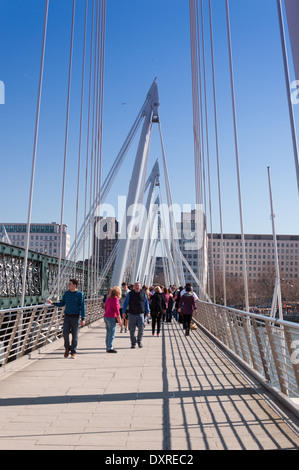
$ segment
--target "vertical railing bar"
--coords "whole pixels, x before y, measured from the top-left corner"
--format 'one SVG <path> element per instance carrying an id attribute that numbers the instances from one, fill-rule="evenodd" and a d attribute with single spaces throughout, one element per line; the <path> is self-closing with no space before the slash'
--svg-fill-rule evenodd
<path id="1" fill-rule="evenodd" d="M 47 344 L 48 340 L 48 339 L 50 335 L 53 324 L 55 319 L 55 315 L 54 313 L 55 307 L 54 307 L 51 317 L 50 323 L 48 329 L 47 334 L 45 340 Z M 44 317 L 43 322 L 43 324 L 45 320 L 49 310 L 49 306 L 46 310 L 46 313 Z"/>
<path id="2" fill-rule="evenodd" d="M 44 323 L 44 321 L 46 314 L 48 310 L 48 309 L 47 305 L 43 310 L 43 312 L 42 319 L 41 319 L 39 328 L 35 339 L 35 343 L 32 349 L 32 351 L 36 350 L 36 349 L 38 345 L 39 340 Z"/>
<path id="3" fill-rule="evenodd" d="M 216 308 L 214 314 L 214 326 L 215 336 L 221 340 L 221 332 L 218 317 L 218 308 Z"/>
<path id="4" fill-rule="evenodd" d="M 4 312 L 2 313 L 0 313 L 0 329 L 1 331 L 2 324 L 4 320 L 5 315 Z"/>
<path id="5" fill-rule="evenodd" d="M 56 314 L 57 316 L 57 323 L 55 331 L 53 336 L 54 338 L 58 335 L 59 327 L 61 326 L 62 320 L 64 313 L 65 308 L 61 308 L 60 312 L 59 310 L 56 306 L 53 313 L 53 319 Z"/>
<path id="6" fill-rule="evenodd" d="M 10 340 L 8 344 L 6 353 L 4 359 L 4 364 L 6 364 L 10 356 L 10 352 L 12 348 L 13 343 L 17 333 L 20 320 L 22 316 L 22 310 L 21 310 L 17 313 L 13 329 L 12 330 L 12 334 Z"/>
<path id="7" fill-rule="evenodd" d="M 277 373 L 278 379 L 282 393 L 283 393 L 288 396 L 288 391 L 285 385 L 283 376 L 282 375 L 282 371 L 281 369 L 279 360 L 276 349 L 275 344 L 274 338 L 271 326 L 269 321 L 266 321 L 266 328 L 268 335 L 269 340 L 276 371 Z"/>
<path id="8" fill-rule="evenodd" d="M 242 341 L 240 337 L 240 333 L 238 324 L 238 320 L 237 320 L 235 312 L 232 312 L 232 315 L 233 321 L 237 335 L 238 339 L 238 345 L 236 342 L 237 348 L 237 353 L 241 358 L 243 354 L 244 361 L 245 360 L 246 360 L 243 349 Z M 240 348 L 239 350 L 239 348 L 238 346 L 240 346 Z M 240 350 L 241 349 L 241 352 L 240 354 Z"/>
<path id="9" fill-rule="evenodd" d="M 222 313 L 224 317 L 226 328 L 226 335 L 228 343 L 230 349 L 233 350 L 232 336 L 231 332 L 230 321 L 230 317 L 228 312 L 227 309 L 225 309 L 221 307 Z"/>
<path id="10" fill-rule="evenodd" d="M 288 326 L 284 326 L 284 332 L 287 345 L 294 373 L 294 374 L 298 389 L 299 389 L 299 363 L 292 360 L 292 356 L 294 351 L 292 349 L 292 339 L 290 331 Z"/>
<path id="11" fill-rule="evenodd" d="M 269 371 L 267 362 L 265 358 L 265 354 L 263 348 L 259 333 L 259 329 L 257 325 L 256 321 L 253 317 L 252 319 L 253 329 L 254 331 L 258 347 L 262 364 L 264 371 L 266 379 L 270 382 L 271 381 Z"/>
<path id="12" fill-rule="evenodd" d="M 250 326 L 250 322 L 253 319 L 243 316 L 242 319 L 243 326 L 247 343 L 251 361 L 255 370 L 258 370 L 257 364 L 255 358 L 252 345 L 251 336 L 252 336 L 248 330 L 248 329 Z"/>
<path id="13" fill-rule="evenodd" d="M 218 319 L 217 323 L 219 326 L 219 337 L 221 341 L 225 344 L 226 344 L 226 340 L 224 332 L 224 326 L 223 319 L 221 313 L 221 309 L 217 308 L 217 317 Z"/>
<path id="14" fill-rule="evenodd" d="M 229 345 L 227 333 L 227 325 L 225 315 L 223 310 L 220 306 L 219 310 L 220 312 L 220 317 L 222 322 L 223 340 L 224 344 L 229 347 Z"/>
<path id="15" fill-rule="evenodd" d="M 232 341 L 233 345 L 232 350 L 236 352 L 239 356 L 238 350 L 238 346 L 237 343 L 235 339 L 235 335 L 234 330 L 232 326 L 233 322 L 232 313 L 229 309 L 227 311 L 226 309 L 228 321 L 231 334 Z"/>
<path id="16" fill-rule="evenodd" d="M 37 310 L 37 307 L 33 308 L 29 322 L 27 325 L 27 331 L 24 337 L 23 344 L 20 352 L 19 357 L 22 357 L 23 356 L 26 349 L 27 343 L 30 333 L 34 318 L 35 314 Z"/>

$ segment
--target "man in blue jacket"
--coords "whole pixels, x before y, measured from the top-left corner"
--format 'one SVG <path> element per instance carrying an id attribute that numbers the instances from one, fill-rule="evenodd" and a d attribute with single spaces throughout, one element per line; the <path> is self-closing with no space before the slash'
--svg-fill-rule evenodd
<path id="1" fill-rule="evenodd" d="M 62 301 L 58 302 L 53 302 L 49 299 L 48 301 L 57 307 L 61 307 L 65 306 L 64 317 L 63 331 L 65 351 L 64 356 L 66 359 L 69 355 L 71 351 L 71 356 L 74 360 L 76 357 L 76 350 L 78 343 L 79 321 L 81 317 L 81 326 L 85 326 L 85 303 L 84 294 L 78 290 L 78 281 L 75 279 L 70 279 L 68 285 L 68 289 L 63 296 Z M 69 336 L 70 332 L 72 335 L 72 341 L 70 345 Z"/>
<path id="2" fill-rule="evenodd" d="M 135 332 L 137 326 L 138 332 L 137 339 L 137 343 L 140 348 L 142 348 L 142 342 L 144 326 L 144 315 L 150 313 L 149 305 L 147 296 L 145 291 L 141 290 L 140 282 L 135 282 L 133 289 L 127 295 L 123 305 L 123 311 L 129 310 L 128 311 L 129 327 L 131 343 L 131 348 L 136 348 L 136 339 Z"/>

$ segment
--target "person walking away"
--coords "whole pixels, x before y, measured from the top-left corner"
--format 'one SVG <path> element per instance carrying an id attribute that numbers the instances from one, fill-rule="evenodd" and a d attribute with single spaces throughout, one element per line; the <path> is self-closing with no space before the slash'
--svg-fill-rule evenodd
<path id="1" fill-rule="evenodd" d="M 176 291 L 175 295 L 174 296 L 174 304 L 175 302 L 173 313 L 174 318 L 181 323 L 178 313 L 179 303 L 181 295 L 181 290 L 182 292 L 183 288 L 181 285 Z"/>
<path id="2" fill-rule="evenodd" d="M 64 294 L 62 300 L 59 302 L 53 302 L 50 300 L 47 301 L 57 307 L 65 307 L 64 314 L 63 332 L 65 352 L 64 356 L 66 359 L 71 351 L 71 358 L 76 359 L 78 341 L 79 323 L 81 317 L 81 326 L 85 326 L 85 301 L 84 294 L 78 290 L 78 281 L 75 279 L 70 279 L 68 285 L 68 290 Z M 72 337 L 72 340 L 70 344 L 70 333 Z"/>
<path id="3" fill-rule="evenodd" d="M 151 296 L 149 288 L 147 285 L 143 285 L 142 288 L 142 290 L 144 290 L 147 296 L 148 302 L 150 301 Z M 146 323 L 149 324 L 149 315 L 151 314 L 146 314 L 144 319 L 144 323 L 146 326 Z"/>
<path id="4" fill-rule="evenodd" d="M 118 286 L 114 286 L 111 290 L 109 295 L 106 300 L 105 305 L 105 309 L 104 320 L 106 328 L 106 349 L 107 353 L 118 353 L 113 347 L 113 341 L 115 336 L 116 324 L 120 322 L 120 304 L 119 300 L 121 296 L 121 290 Z"/>
<path id="5" fill-rule="evenodd" d="M 182 296 L 186 293 L 186 289 L 187 287 L 191 287 L 191 292 L 193 296 L 196 299 L 194 300 L 198 300 L 198 296 L 197 295 L 193 290 L 192 284 L 190 283 L 186 283 L 186 284 L 185 288 L 181 291 L 181 296 Z"/>
<path id="6" fill-rule="evenodd" d="M 172 313 L 174 301 L 173 299 L 173 295 L 171 289 L 168 289 L 168 296 L 169 294 L 168 304 L 166 312 L 166 322 L 171 322 L 172 318 Z"/>
<path id="7" fill-rule="evenodd" d="M 131 348 L 136 348 L 136 339 L 135 332 L 137 327 L 138 332 L 137 339 L 137 343 L 140 348 L 142 348 L 142 342 L 144 326 L 144 316 L 150 313 L 147 295 L 141 288 L 140 282 L 135 282 L 133 289 L 127 294 L 123 307 L 124 312 L 128 308 L 129 327 L 131 343 Z"/>
<path id="8" fill-rule="evenodd" d="M 120 332 L 127 332 L 128 326 L 128 315 L 126 311 L 123 311 L 123 306 L 125 299 L 127 295 L 130 291 L 126 282 L 123 282 L 122 285 L 120 303 L 120 309 L 121 321 L 120 326 L 121 324 L 121 328 Z"/>
<path id="9" fill-rule="evenodd" d="M 163 293 L 162 294 L 164 298 L 166 307 L 166 309 L 167 311 L 169 299 L 168 289 L 165 286 L 163 289 Z M 163 314 L 162 321 L 164 322 L 166 317 L 166 310 L 164 314 L 164 311 Z"/>
<path id="10" fill-rule="evenodd" d="M 157 324 L 157 335 L 158 337 L 160 333 L 161 323 L 161 319 L 163 314 L 163 310 L 165 313 L 166 307 L 166 306 L 164 298 L 162 294 L 161 288 L 157 286 L 155 289 L 155 293 L 152 296 L 150 302 L 150 309 L 152 321 L 152 336 L 154 336 L 155 332 L 155 328 Z"/>
<path id="11" fill-rule="evenodd" d="M 194 297 L 192 294 L 190 285 L 186 287 L 186 292 L 181 298 L 179 303 L 179 307 L 178 311 L 182 313 L 183 325 L 183 326 L 185 330 L 185 335 L 188 336 L 190 331 L 190 325 L 192 317 L 193 311 L 197 310 Z"/>

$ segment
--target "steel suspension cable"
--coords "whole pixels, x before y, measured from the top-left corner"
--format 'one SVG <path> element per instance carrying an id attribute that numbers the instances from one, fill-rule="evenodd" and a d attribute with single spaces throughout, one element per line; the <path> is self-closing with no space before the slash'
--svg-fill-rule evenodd
<path id="1" fill-rule="evenodd" d="M 87 223 L 86 219 L 87 209 L 88 184 L 89 176 L 88 167 L 89 169 L 89 155 L 90 133 L 90 123 L 91 101 L 92 77 L 93 51 L 94 22 L 95 0 L 93 0 L 92 5 L 91 31 L 90 48 L 90 53 L 89 76 L 89 92 L 87 118 L 87 131 L 86 154 L 85 181 L 84 207 L 83 235 L 83 268 L 85 272 L 85 261 L 86 227 Z M 88 297 L 89 285 L 89 263 L 88 263 L 86 292 Z M 84 292 L 85 279 L 85 275 L 83 275 L 83 284 L 82 289 Z M 77 237 L 78 240 L 78 234 Z"/>
<path id="2" fill-rule="evenodd" d="M 209 136 L 208 122 L 207 99 L 206 69 L 205 49 L 204 28 L 204 21 L 203 0 L 201 0 L 201 21 L 202 43 L 203 65 L 203 73 L 205 105 L 205 113 L 206 135 L 207 157 L 208 186 L 209 200 L 210 226 L 211 234 L 211 247 L 213 247 L 213 232 L 212 209 L 211 187 L 210 168 L 210 159 Z M 212 283 L 214 303 L 216 303 L 215 294 L 215 270 L 213 252 L 211 248 L 211 257 L 212 279 Z"/>
<path id="3" fill-rule="evenodd" d="M 75 243 L 74 266 L 74 278 L 76 278 L 76 273 L 77 251 L 77 237 L 78 221 L 79 199 L 80 172 L 81 166 L 81 157 L 82 135 L 83 108 L 84 96 L 84 88 L 85 66 L 86 44 L 87 24 L 88 0 L 86 0 L 85 5 L 85 16 L 84 29 L 83 50 L 82 69 L 81 92 L 81 98 L 80 121 L 79 140 L 78 157 L 78 161 L 77 184 L 77 188 L 76 209 L 75 232 Z M 84 284 L 84 269 L 83 271 L 83 286 Z"/>
<path id="4" fill-rule="evenodd" d="M 90 171 L 90 183 L 89 206 L 92 213 L 90 222 L 89 235 L 89 250 L 91 245 L 92 254 L 89 253 L 89 259 L 90 285 L 90 293 L 92 298 L 93 287 L 94 285 L 94 268 L 95 255 L 94 236 L 91 241 L 92 231 L 94 228 L 95 212 L 96 208 L 94 203 L 95 199 L 96 183 L 95 184 L 96 172 L 96 141 L 95 132 L 97 113 L 96 114 L 97 100 L 97 94 L 98 86 L 97 88 L 98 54 L 98 32 L 99 0 L 97 0 L 96 10 L 95 37 L 94 67 L 93 74 L 93 99 L 92 122 L 91 150 Z"/>
<path id="5" fill-rule="evenodd" d="M 94 147 L 94 163 L 93 186 L 93 204 L 95 200 L 98 190 L 99 161 L 98 142 L 99 101 L 99 74 L 100 52 L 100 4 L 99 0 L 97 0 L 97 11 L 96 15 L 97 21 L 96 48 L 96 59 L 95 68 L 94 89 L 95 90 L 94 97 L 94 127 L 93 131 Z M 94 293 L 96 282 L 96 277 L 98 262 L 98 240 L 95 233 L 95 224 L 96 218 L 97 206 L 95 206 L 93 214 L 93 239 L 92 262 L 92 280 L 93 278 L 92 287 L 92 291 L 94 295 Z"/>
<path id="6" fill-rule="evenodd" d="M 194 144 L 194 152 L 195 174 L 196 201 L 198 204 L 202 202 L 202 187 L 201 183 L 200 170 L 199 162 L 201 158 L 200 140 L 201 132 L 200 134 L 199 103 L 198 76 L 197 57 L 196 25 L 196 20 L 195 5 L 194 0 L 189 0 L 190 24 L 191 59 L 192 86 L 193 106 L 193 122 Z"/>
<path id="7" fill-rule="evenodd" d="M 104 201 L 119 171 L 127 153 L 136 134 L 144 117 L 144 112 L 147 102 L 145 101 L 136 118 L 132 126 L 126 139 L 121 148 L 109 172 L 104 181 L 101 189 L 102 197 L 102 202 Z M 79 239 L 82 245 L 84 236 L 86 226 L 91 227 L 92 223 L 92 215 L 94 210 L 94 206 L 97 204 L 98 200 L 96 199 L 93 205 L 89 211 L 83 224 L 78 234 L 78 241 Z M 61 271 L 61 278 L 64 279 L 69 275 L 69 266 L 72 262 L 74 253 L 74 244 L 70 250 L 68 259 L 66 263 Z M 57 281 L 56 281 L 51 292 L 53 295 L 53 289 L 57 287 Z M 89 262 L 88 267 L 89 269 Z"/>
<path id="8" fill-rule="evenodd" d="M 30 227 L 32 208 L 33 192 L 34 188 L 35 172 L 37 151 L 37 147 L 40 115 L 41 99 L 43 79 L 44 65 L 45 52 L 47 32 L 48 17 L 49 5 L 49 0 L 46 0 L 45 5 L 44 23 L 43 32 L 42 48 L 40 66 L 39 84 L 38 91 L 37 106 L 36 113 L 35 130 L 32 161 L 31 177 L 29 198 L 28 211 L 27 225 L 26 230 L 26 244 L 24 261 L 22 281 L 21 307 L 23 307 L 25 298 L 26 288 L 27 269 L 28 259 L 29 244 L 30 234 Z"/>
<path id="9" fill-rule="evenodd" d="M 160 141 L 161 146 L 163 163 L 164 173 L 164 178 L 165 182 L 167 199 L 169 210 L 169 215 L 170 231 L 171 241 L 175 263 L 178 271 L 176 284 L 177 282 L 180 285 L 185 285 L 185 280 L 181 258 L 180 253 L 179 243 L 177 229 L 175 220 L 173 212 L 173 203 L 170 186 L 168 174 L 167 165 L 162 134 L 161 126 L 160 122 L 158 123 L 159 127 Z"/>
<path id="10" fill-rule="evenodd" d="M 200 206 L 204 209 L 206 205 L 205 176 L 204 148 L 203 133 L 202 97 L 201 61 L 199 27 L 199 13 L 197 0 L 189 0 L 190 16 L 191 60 L 192 84 L 193 110 L 194 147 L 195 172 L 196 176 L 195 189 L 196 187 L 196 198 L 197 210 Z M 206 280 L 205 271 L 204 230 L 205 223 L 203 219 L 203 229 L 200 235 L 202 240 L 201 246 L 198 247 L 199 279 L 202 284 L 201 288 L 205 289 Z"/>
<path id="11" fill-rule="evenodd" d="M 207 213 L 206 200 L 206 183 L 205 160 L 205 147 L 204 143 L 203 110 L 202 73 L 201 60 L 202 60 L 201 49 L 200 30 L 199 11 L 199 7 L 198 0 L 196 0 L 196 31 L 197 51 L 198 55 L 197 58 L 197 62 L 199 82 L 199 103 L 200 117 L 199 121 L 201 130 L 201 136 L 200 143 L 201 147 L 200 160 L 200 167 L 199 172 L 202 179 L 202 193 L 204 209 L 205 214 Z"/>
<path id="12" fill-rule="evenodd" d="M 101 0 L 101 25 L 100 29 L 101 33 L 100 38 L 100 64 L 99 87 L 100 92 L 99 95 L 99 117 L 98 140 L 99 164 L 98 187 L 98 194 L 97 196 L 99 200 L 98 204 L 101 205 L 101 199 L 102 169 L 102 147 L 103 125 L 103 113 L 104 91 L 104 70 L 105 48 L 105 29 L 106 7 L 106 0 Z M 99 261 L 100 259 L 98 255 L 98 267 L 97 280 L 99 277 L 99 268 L 100 270 Z M 98 283 L 98 279 L 95 284 L 96 294 L 98 293 L 97 287 Z M 101 242 L 98 240 L 98 244 Z"/>
<path id="13" fill-rule="evenodd" d="M 236 163 L 237 175 L 238 191 L 239 205 L 240 223 L 241 231 L 242 247 L 243 257 L 243 276 L 244 280 L 245 300 L 246 311 L 249 311 L 248 281 L 247 278 L 247 264 L 246 259 L 245 240 L 243 226 L 242 200 L 241 193 L 240 169 L 239 160 L 239 148 L 238 144 L 237 121 L 236 115 L 235 94 L 234 84 L 233 67 L 232 57 L 231 34 L 230 26 L 229 9 L 228 0 L 226 0 L 226 14 L 227 30 L 229 53 L 230 76 L 231 86 L 232 107 L 233 115 L 234 132 L 235 148 Z"/>
<path id="14" fill-rule="evenodd" d="M 226 298 L 226 284 L 225 261 L 224 243 L 223 236 L 222 208 L 221 186 L 220 173 L 219 145 L 218 138 L 218 124 L 216 100 L 216 87 L 215 74 L 214 51 L 213 28 L 211 0 L 209 0 L 209 9 L 210 31 L 211 57 L 212 72 L 213 90 L 214 119 L 215 125 L 215 138 L 216 154 L 217 168 L 218 190 L 219 216 L 220 220 L 221 243 L 221 247 L 222 259 L 223 293 L 224 305 L 226 306 L 227 303 Z"/>
<path id="15" fill-rule="evenodd" d="M 64 154 L 63 173 L 62 187 L 61 206 L 60 229 L 60 245 L 58 267 L 58 273 L 57 280 L 58 278 L 57 293 L 57 297 L 59 297 L 60 283 L 61 260 L 62 258 L 62 245 L 63 223 L 64 202 L 65 192 L 66 164 L 67 160 L 68 135 L 69 127 L 69 120 L 70 98 L 71 86 L 72 64 L 73 49 L 74 37 L 75 9 L 75 0 L 73 0 L 72 16 L 71 35 L 70 47 L 69 66 L 68 84 L 67 103 L 66 119 L 65 138 Z"/>

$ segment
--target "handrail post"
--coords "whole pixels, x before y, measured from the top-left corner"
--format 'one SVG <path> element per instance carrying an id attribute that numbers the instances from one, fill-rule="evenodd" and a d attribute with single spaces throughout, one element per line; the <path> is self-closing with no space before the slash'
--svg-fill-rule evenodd
<path id="1" fill-rule="evenodd" d="M 279 358 L 277 352 L 275 345 L 273 333 L 271 328 L 270 323 L 274 323 L 272 322 L 266 321 L 266 328 L 268 335 L 270 343 L 271 350 L 274 361 L 275 366 L 279 382 L 282 393 L 284 393 L 287 397 L 288 395 L 288 390 L 285 384 L 285 382 L 280 364 Z"/>
<path id="2" fill-rule="evenodd" d="M 254 331 L 258 347 L 262 364 L 264 371 L 266 379 L 267 380 L 270 382 L 271 381 L 269 371 L 268 365 L 266 360 L 265 355 L 260 337 L 259 333 L 259 329 L 257 325 L 256 321 L 253 317 L 252 319 L 253 329 Z"/>
<path id="3" fill-rule="evenodd" d="M 298 389 L 299 389 L 299 359 L 296 363 L 293 359 L 292 361 L 292 356 L 294 352 L 292 346 L 292 341 L 291 334 L 288 327 L 284 325 L 284 332 L 287 345 L 288 349 L 291 359 L 292 367 L 293 365 L 294 374 L 296 381 Z"/>

